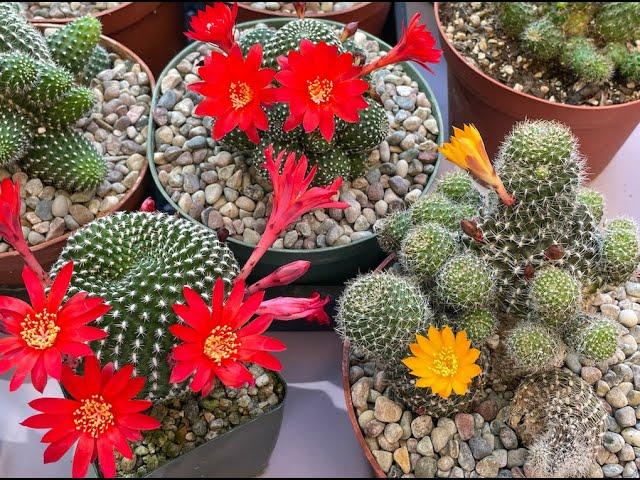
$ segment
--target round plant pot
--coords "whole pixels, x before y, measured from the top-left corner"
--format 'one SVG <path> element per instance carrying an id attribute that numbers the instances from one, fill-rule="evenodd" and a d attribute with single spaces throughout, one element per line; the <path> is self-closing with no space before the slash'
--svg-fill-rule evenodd
<path id="1" fill-rule="evenodd" d="M 154 74 L 158 74 L 167 62 L 184 46 L 185 40 L 183 33 L 183 7 L 181 2 L 125 2 L 112 9 L 106 10 L 95 15 L 102 23 L 103 34 L 111 38 L 132 50 L 141 57 Z M 63 19 L 51 19 L 32 21 L 36 24 L 67 24 L 76 18 L 65 18 Z"/>
<path id="2" fill-rule="evenodd" d="M 391 7 L 391 2 L 361 2 L 360 4 L 355 5 L 348 9 L 336 12 L 318 13 L 307 12 L 305 16 L 309 18 L 314 18 L 326 20 L 330 20 L 346 24 L 356 21 L 359 22 L 359 28 L 376 36 L 380 36 Z M 291 18 L 295 15 L 278 11 L 270 11 L 253 7 L 246 2 L 239 2 L 238 21 L 243 22 L 255 20 L 262 20 L 277 17 Z"/>
<path id="3" fill-rule="evenodd" d="M 490 156 L 495 156 L 504 137 L 511 129 L 514 123 L 527 119 L 540 119 L 560 121 L 570 127 L 580 144 L 580 151 L 587 159 L 589 178 L 593 179 L 606 167 L 640 121 L 640 100 L 617 105 L 603 106 L 578 106 L 551 102 L 531 95 L 519 92 L 490 77 L 469 63 L 454 47 L 449 41 L 445 33 L 445 27 L 441 21 L 439 2 L 435 2 L 435 13 L 443 51 L 447 62 L 449 101 L 449 121 L 451 125 L 460 126 L 465 123 L 473 123 L 479 128 Z"/>
<path id="4" fill-rule="evenodd" d="M 376 235 L 342 246 L 319 248 L 307 250 L 301 249 L 270 249 L 262 258 L 254 270 L 252 277 L 262 278 L 281 266 L 297 260 L 306 260 L 311 262 L 311 267 L 307 273 L 295 283 L 302 284 L 336 284 L 361 272 L 368 271 L 378 265 L 385 255 L 378 245 Z M 155 142 L 155 123 L 151 114 L 149 122 L 147 155 L 154 183 L 156 202 L 159 208 L 169 212 L 174 211 L 194 222 L 198 221 L 193 219 L 172 200 L 159 181 L 157 169 L 154 162 Z M 431 104 L 432 115 L 437 119 L 439 132 L 437 140 L 438 145 L 443 142 L 444 132 L 439 107 L 432 91 L 417 69 L 409 63 L 404 63 L 403 67 L 407 75 L 418 83 L 420 91 L 425 93 Z M 154 90 L 151 108 L 152 113 L 162 93 L 160 92 L 161 79 L 184 58 L 198 49 L 199 45 L 196 41 L 187 47 L 170 62 L 161 74 Z M 255 246 L 230 237 L 227 241 L 240 265 L 247 261 Z M 261 22 L 278 28 L 290 20 L 279 18 L 243 23 L 239 28 L 249 28 Z M 441 158 L 439 156 L 434 165 L 435 168 L 423 190 L 425 192 L 429 190 L 435 179 Z M 376 40 L 385 51 L 392 47 L 370 34 L 366 34 L 370 40 Z"/>
<path id="5" fill-rule="evenodd" d="M 0 286 L 12 288 L 22 288 L 21 272 L 25 263 L 15 250 L 0 254 Z M 122 210 L 134 210 L 140 205 L 146 196 L 150 182 L 148 171 L 148 164 L 145 164 L 135 184 L 125 195 L 113 210 L 104 214 Z M 55 263 L 71 232 L 69 232 L 61 236 L 32 247 L 31 250 L 40 264 L 47 270 Z M 154 76 L 145 63 L 132 51 L 118 42 L 103 35 L 99 43 L 108 49 L 107 50 L 117 52 L 121 58 L 126 58 L 138 63 L 148 76 L 152 89 L 155 85 Z M 55 24 L 37 24 L 42 29 L 56 26 Z"/>
<path id="6" fill-rule="evenodd" d="M 369 463 L 376 478 L 387 478 L 387 476 L 372 453 L 365 440 L 357 419 L 351 395 L 351 385 L 349 380 L 350 362 L 350 344 L 346 340 L 343 345 L 342 360 L 342 382 L 346 408 L 350 423 L 354 432 L 356 439 Z M 389 254 L 384 260 L 374 271 L 378 272 L 385 270 L 396 258 L 396 254 Z"/>

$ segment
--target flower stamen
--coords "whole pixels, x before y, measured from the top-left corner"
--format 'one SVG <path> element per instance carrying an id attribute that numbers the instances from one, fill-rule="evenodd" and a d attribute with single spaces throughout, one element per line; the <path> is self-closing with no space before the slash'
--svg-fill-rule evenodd
<path id="1" fill-rule="evenodd" d="M 57 336 L 61 329 L 56 323 L 57 315 L 44 311 L 36 313 L 35 316 L 27 315 L 20 324 L 22 329 L 20 335 L 29 347 L 38 350 L 43 350 L 51 347 L 55 343 Z"/>
<path id="2" fill-rule="evenodd" d="M 445 347 L 438 353 L 433 362 L 433 366 L 432 368 L 434 372 L 443 377 L 450 377 L 456 374 L 458 370 L 458 359 L 452 347 Z"/>
<path id="3" fill-rule="evenodd" d="M 313 102 L 319 105 L 325 103 L 330 99 L 333 88 L 333 81 L 326 79 L 321 79 L 317 77 L 312 81 L 307 81 L 308 89 L 310 97 Z"/>
<path id="4" fill-rule="evenodd" d="M 232 106 L 236 110 L 241 109 L 251 102 L 253 98 L 253 91 L 249 85 L 245 82 L 231 82 L 229 89 L 229 94 Z"/>
<path id="5" fill-rule="evenodd" d="M 114 416 L 112 412 L 112 405 L 104 400 L 104 398 L 100 395 L 95 394 L 90 397 L 82 400 L 81 405 L 73 413 L 76 430 L 89 435 L 93 438 L 97 438 L 104 433 L 115 424 Z"/>
<path id="6" fill-rule="evenodd" d="M 239 345 L 236 333 L 228 326 L 215 326 L 205 341 L 204 350 L 205 355 L 218 365 L 221 364 L 223 360 L 232 359 L 237 355 Z"/>

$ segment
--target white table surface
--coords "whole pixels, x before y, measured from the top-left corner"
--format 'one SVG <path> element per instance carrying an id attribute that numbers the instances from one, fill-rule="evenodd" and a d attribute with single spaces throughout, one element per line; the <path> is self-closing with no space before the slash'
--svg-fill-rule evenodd
<path id="1" fill-rule="evenodd" d="M 352 432 L 346 412 L 341 384 L 341 347 L 338 338 L 331 332 L 281 332 L 274 335 L 284 340 L 289 349 L 280 356 L 285 368 L 283 374 L 288 383 L 289 391 L 281 433 L 269 466 L 262 477 L 369 477 L 371 473 Z M 46 466 L 40 463 L 43 448 L 38 443 L 40 433 L 23 428 L 17 423 L 31 414 L 26 404 L 37 393 L 30 387 L 24 388 L 17 393 L 9 394 L 7 381 L 0 379 L 0 476 L 60 477 L 70 475 L 70 456 L 55 464 Z M 626 215 L 640 220 L 640 129 L 639 125 L 608 167 L 593 181 L 593 186 L 607 196 L 607 216 Z M 443 114 L 443 124 L 447 125 L 446 66 L 442 63 L 434 68 L 436 75 L 425 74 L 437 98 Z M 431 5 L 425 2 L 407 2 L 408 16 L 420 9 L 429 23 L 431 31 L 435 31 Z M 49 384 L 47 394 L 56 395 L 57 386 Z M 446 163 L 440 170 L 440 175 L 452 167 Z"/>

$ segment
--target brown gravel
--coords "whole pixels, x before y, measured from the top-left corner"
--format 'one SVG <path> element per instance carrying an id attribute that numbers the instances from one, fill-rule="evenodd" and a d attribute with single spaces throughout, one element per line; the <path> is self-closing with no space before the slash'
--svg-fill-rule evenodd
<path id="1" fill-rule="evenodd" d="M 520 49 L 502 30 L 492 2 L 449 2 L 441 4 L 440 16 L 448 39 L 453 45 L 469 62 L 496 80 L 514 89 L 546 100 L 573 105 L 588 105 L 597 106 L 619 104 L 640 99 L 640 86 L 615 78 L 601 86 L 587 85 L 572 78 L 553 66 L 539 64 L 526 56 Z M 640 41 L 636 41 L 638 48 L 640 48 Z"/>

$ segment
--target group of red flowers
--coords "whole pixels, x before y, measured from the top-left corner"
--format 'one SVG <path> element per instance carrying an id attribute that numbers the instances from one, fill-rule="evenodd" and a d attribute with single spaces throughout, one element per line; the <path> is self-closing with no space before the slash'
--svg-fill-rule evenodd
<path id="1" fill-rule="evenodd" d="M 43 393 L 49 376 L 60 382 L 68 398 L 43 398 L 32 401 L 29 406 L 40 412 L 21 423 L 29 428 L 48 429 L 41 442 L 49 444 L 44 453 L 45 463 L 58 461 L 75 443 L 72 476 L 84 477 L 91 462 L 98 460 L 104 477 L 116 476 L 114 449 L 128 459 L 133 455 L 129 442 L 142 440 L 141 431 L 159 428 L 159 421 L 143 413 L 153 405 L 151 401 L 134 399 L 144 388 L 145 378 L 134 376 L 134 366 L 125 364 L 116 372 L 112 363 L 102 367 L 88 343 L 106 338 L 107 332 L 89 324 L 110 312 L 105 300 L 81 292 L 64 301 L 73 275 L 73 261 L 63 267 L 52 282 L 25 242 L 20 222 L 21 200 L 19 186 L 6 178 L 0 185 L 0 234 L 25 260 L 23 279 L 31 304 L 12 297 L 0 297 L 0 328 L 8 335 L 0 339 L 0 374 L 15 368 L 10 384 L 10 391 L 20 388 L 29 374 L 34 388 Z M 271 354 L 285 349 L 283 342 L 263 335 L 274 319 L 287 320 L 304 318 L 326 324 L 330 321 L 324 309 L 329 299 L 316 294 L 309 298 L 280 297 L 264 302 L 264 289 L 288 284 L 305 274 L 311 264 L 305 261 L 291 262 L 247 288 L 244 281 L 284 228 L 302 215 L 317 208 L 348 208 L 348 204 L 334 200 L 343 181 L 339 178 L 327 187 L 310 187 L 315 174 L 315 166 L 309 172 L 306 157 L 274 152 L 272 147 L 265 149 L 265 165 L 274 188 L 273 208 L 266 231 L 237 278 L 226 300 L 222 279 L 215 283 L 210 307 L 199 294 L 186 286 L 183 292 L 185 303 L 173 305 L 174 313 L 183 321 L 168 328 L 181 343 L 173 349 L 170 360 L 173 366 L 170 382 L 179 383 L 191 378 L 190 388 L 206 397 L 215 386 L 216 379 L 232 389 L 255 381 L 244 364 L 253 363 L 276 372 L 282 364 Z M 203 81 L 191 87 L 205 96 L 195 113 L 217 117 L 213 135 L 219 139 L 237 126 L 257 143 L 259 130 L 265 130 L 269 124 L 263 107 L 277 101 L 289 103 L 290 111 L 285 131 L 302 124 L 307 133 L 317 128 L 328 141 L 333 137 L 335 116 L 349 122 L 358 122 L 358 112 L 368 105 L 362 96 L 369 86 L 361 77 L 388 64 L 411 59 L 420 63 L 438 61 L 440 51 L 432 49 L 434 41 L 415 16 L 397 46 L 381 59 L 362 68 L 354 65 L 351 54 L 339 54 L 336 47 L 303 41 L 299 50 L 278 59 L 281 71 L 260 68 L 263 54 L 259 45 L 252 46 L 245 59 L 233 38 L 237 4 L 230 8 L 219 1 L 193 19 L 191 37 L 216 44 L 224 53 L 212 52 L 199 71 Z M 83 373 L 78 376 L 65 360 L 84 358 Z M 271 84 L 274 78 L 281 86 L 277 89 Z"/>
<path id="2" fill-rule="evenodd" d="M 192 18 L 190 38 L 216 45 L 220 51 L 212 51 L 205 59 L 198 72 L 203 81 L 192 84 L 189 88 L 205 96 L 194 111 L 200 115 L 208 115 L 216 119 L 213 135 L 217 141 L 237 127 L 254 143 L 259 143 L 259 131 L 268 129 L 268 119 L 264 108 L 278 102 L 286 103 L 289 108 L 289 115 L 283 126 L 284 131 L 291 131 L 301 124 L 307 134 L 318 128 L 324 139 L 330 143 L 335 132 L 335 117 L 354 124 L 359 121 L 359 112 L 369 106 L 363 95 L 370 87 L 364 78 L 369 73 L 389 65 L 405 61 L 415 61 L 429 70 L 428 63 L 437 63 L 442 52 L 435 48 L 435 39 L 420 21 L 420 14 L 414 15 L 398 43 L 384 56 L 364 66 L 356 66 L 352 53 L 339 53 L 338 47 L 322 42 L 314 43 L 304 39 L 300 44 L 300 48 L 278 58 L 279 72 L 269 68 L 260 68 L 262 61 L 262 48 L 258 43 L 250 48 L 245 58 L 235 41 L 234 30 L 237 12 L 237 4 L 230 8 L 222 2 L 217 2 Z M 273 86 L 274 79 L 278 86 Z"/>

